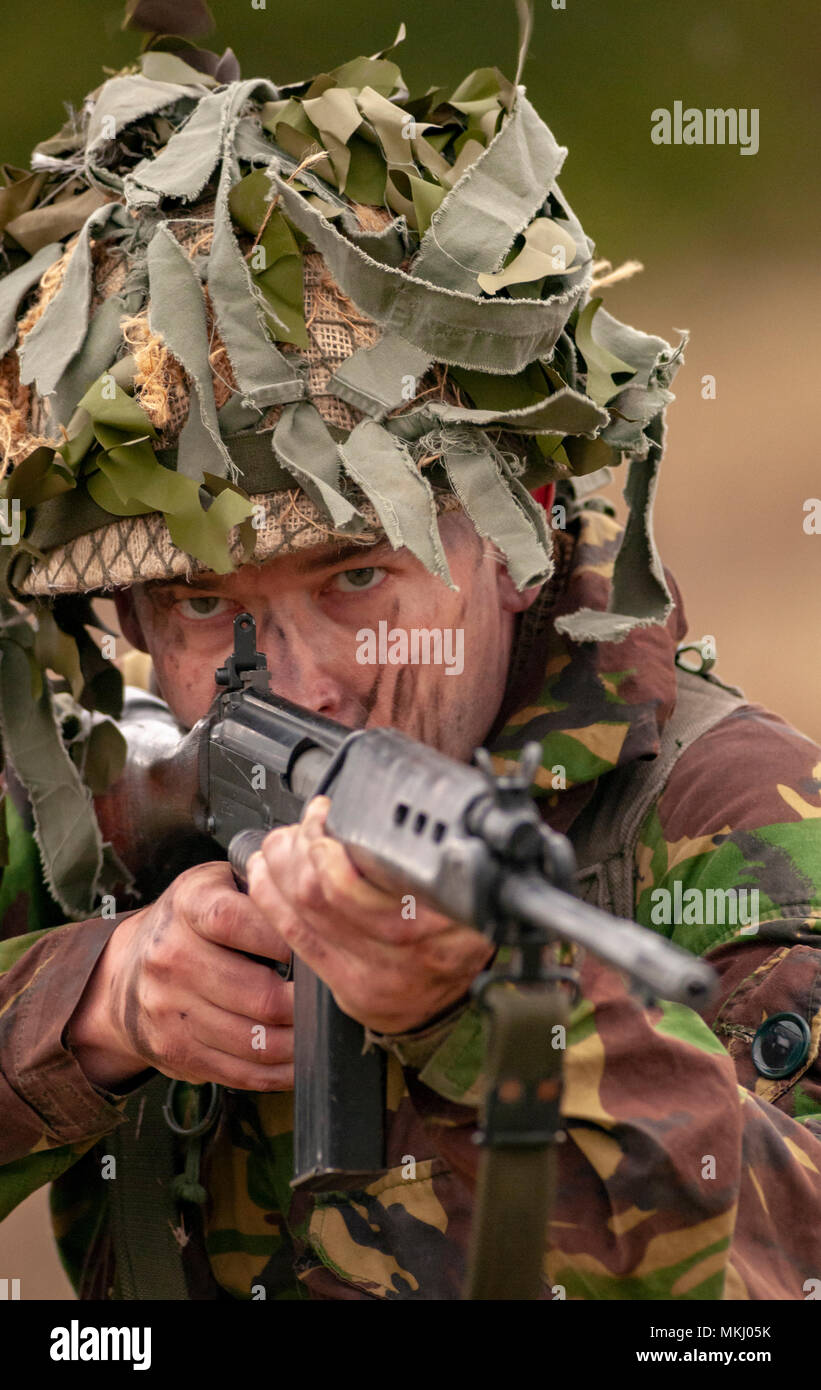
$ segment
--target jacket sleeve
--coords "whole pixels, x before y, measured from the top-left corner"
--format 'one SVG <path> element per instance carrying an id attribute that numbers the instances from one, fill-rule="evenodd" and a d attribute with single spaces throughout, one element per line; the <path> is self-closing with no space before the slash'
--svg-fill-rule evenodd
<path id="1" fill-rule="evenodd" d="M 63 1034 L 110 934 L 127 913 L 113 918 L 73 923 L 0 942 L 0 1220 L 35 1189 L 56 1179 L 100 1138 L 120 1124 L 125 1098 L 154 1073 L 141 1073 L 122 1094 L 99 1089 L 90 1082 L 63 1041 Z"/>
<path id="2" fill-rule="evenodd" d="M 821 1025 L 821 904 L 821 750 L 774 716 L 753 706 L 724 721 L 683 755 L 639 838 L 636 918 L 710 958 L 721 976 L 720 997 L 707 1022 L 679 1004 L 641 1008 L 615 973 L 591 957 L 582 968 L 583 995 L 568 1029 L 562 1107 L 568 1141 L 559 1148 L 559 1184 L 544 1272 L 554 1297 L 633 1299 L 806 1299 L 821 1280 L 821 1093 L 818 1054 Z M 404 1071 L 415 1106 L 435 1132 L 437 1149 L 473 1190 L 478 1166 L 475 1130 L 484 1049 L 483 1022 L 472 1004 L 445 1023 L 412 1040 Z M 809 1025 L 810 1047 L 795 1074 L 774 1083 L 756 1075 L 749 1046 L 761 1021 L 779 1011 L 797 1012 Z M 756 923 L 738 909 L 736 922 L 707 923 L 705 890 L 746 887 L 760 890 Z M 669 900 L 651 895 L 659 887 L 673 895 L 675 879 L 698 891 L 679 925 L 652 921 L 650 908 Z"/>
<path id="3" fill-rule="evenodd" d="M 721 975 L 721 993 L 706 1017 L 735 1062 L 739 1080 L 749 1092 L 804 1123 L 821 1113 L 821 748 L 762 707 L 753 705 L 734 713 L 693 744 L 675 766 L 663 794 L 640 833 L 637 852 L 636 918 L 692 951 L 706 956 Z M 783 1078 L 761 1076 L 753 1063 L 753 1039 L 765 1020 L 779 1012 L 797 1014 L 806 1026 L 807 1044 L 797 1065 Z"/>

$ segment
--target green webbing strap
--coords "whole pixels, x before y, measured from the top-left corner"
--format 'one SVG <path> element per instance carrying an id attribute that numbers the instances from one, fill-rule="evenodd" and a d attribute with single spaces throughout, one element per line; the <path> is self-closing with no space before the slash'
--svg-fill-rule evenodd
<path id="1" fill-rule="evenodd" d="M 174 1138 L 162 1114 L 169 1083 L 168 1078 L 159 1074 L 129 1100 L 127 1107 L 128 1121 L 103 1141 L 116 1160 L 116 1178 L 110 1182 L 110 1220 L 116 1263 L 116 1297 L 121 1300 L 188 1301 L 189 1297 L 180 1250 L 172 1229 L 180 1225 L 179 1211 L 169 1192 L 174 1174 Z"/>
<path id="2" fill-rule="evenodd" d="M 100 893 L 114 887 L 118 877 L 111 878 L 111 864 L 106 859 L 102 838 L 93 813 L 91 794 L 65 746 L 55 714 L 49 684 L 44 680 L 39 694 L 33 693 L 30 648 L 33 633 L 25 622 L 6 617 L 7 605 L 2 605 L 7 628 L 0 636 L 0 734 L 5 755 L 28 794 L 34 819 L 34 836 L 39 850 L 46 886 L 61 909 L 74 919 L 93 914 Z"/>
<path id="3" fill-rule="evenodd" d="M 504 1300 L 529 1301 L 538 1299 L 549 1215 L 555 1192 L 556 1151 L 552 1148 L 530 1150 L 502 1149 L 487 1150 L 482 1157 L 476 1198 L 471 1272 L 466 1291 L 468 1300 Z"/>
<path id="4" fill-rule="evenodd" d="M 560 1131 L 559 1105 L 565 1032 L 553 1032 L 559 1026 L 566 1030 L 569 1008 L 567 995 L 556 985 L 517 987 L 501 980 L 486 987 L 483 1001 L 490 1014 L 490 1034 L 487 1055 L 487 1086 L 482 1118 L 485 1140 L 479 1172 L 465 1297 L 472 1300 L 537 1300 L 544 1289 L 543 1265 L 548 1235 L 548 1225 L 556 1184 L 556 1136 Z"/>

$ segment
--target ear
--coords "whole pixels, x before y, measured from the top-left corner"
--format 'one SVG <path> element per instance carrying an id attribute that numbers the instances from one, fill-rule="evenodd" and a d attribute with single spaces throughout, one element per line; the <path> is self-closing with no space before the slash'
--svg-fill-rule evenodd
<path id="1" fill-rule="evenodd" d="M 143 631 L 137 616 L 135 600 L 135 592 L 133 588 L 115 590 L 113 596 L 119 623 L 122 632 L 127 641 L 134 647 L 143 652 L 148 654 L 148 648 Z"/>
<path id="2" fill-rule="evenodd" d="M 535 601 L 543 587 L 544 581 L 520 591 L 517 590 L 503 561 L 497 567 L 497 581 L 501 605 L 504 611 L 515 614 L 526 611 Z"/>

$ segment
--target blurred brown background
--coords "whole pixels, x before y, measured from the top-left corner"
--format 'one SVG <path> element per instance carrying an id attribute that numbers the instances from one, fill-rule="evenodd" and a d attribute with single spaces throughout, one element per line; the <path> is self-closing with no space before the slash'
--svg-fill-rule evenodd
<path id="1" fill-rule="evenodd" d="M 619 317 L 675 342 L 675 328 L 689 328 L 692 337 L 668 419 L 669 441 L 656 511 L 656 532 L 662 556 L 682 586 L 692 637 L 715 636 L 721 674 L 821 742 L 821 537 L 804 534 L 804 500 L 821 496 L 821 470 L 814 433 L 818 363 L 818 182 L 812 179 L 821 101 L 815 68 L 821 28 L 816 0 L 792 0 L 787 10 L 767 0 L 693 0 L 682 6 L 637 0 L 537 0 L 537 25 L 525 76 L 529 96 L 570 152 L 559 182 L 602 257 L 642 260 L 645 274 L 606 291 L 606 305 Z M 292 81 L 388 43 L 403 17 L 411 31 L 398 56 L 411 91 L 459 80 L 473 68 L 495 62 L 513 75 L 516 44 L 512 2 L 496 0 L 444 5 L 438 0 L 337 0 L 305 0 L 253 10 L 249 0 L 211 0 L 218 28 L 208 47 L 234 46 L 245 76 L 263 74 L 281 83 Z M 0 159 L 26 166 L 31 145 L 54 132 L 63 119 L 62 101 L 77 102 L 101 80 L 101 69 L 133 60 L 139 37 L 119 32 L 120 0 L 41 0 L 35 10 L 7 9 L 0 66 Z M 44 1192 L 29 1200 L 0 1226 L 0 1277 L 21 1277 L 23 1298 L 69 1298 L 46 1225 Z M 656 146 L 650 141 L 651 111 L 680 99 L 685 106 L 760 109 L 760 150 L 752 157 L 736 147 Z M 702 398 L 702 376 L 716 377 L 716 400 Z"/>

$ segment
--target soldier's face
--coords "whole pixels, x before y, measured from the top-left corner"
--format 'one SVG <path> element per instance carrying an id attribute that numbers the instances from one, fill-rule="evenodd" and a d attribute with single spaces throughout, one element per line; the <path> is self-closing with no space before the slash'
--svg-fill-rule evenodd
<path id="1" fill-rule="evenodd" d="M 117 594 L 119 618 L 127 639 L 151 655 L 160 692 L 182 725 L 188 728 L 207 712 L 216 692 L 214 673 L 233 648 L 233 617 L 246 610 L 255 618 L 258 649 L 265 654 L 276 694 L 353 727 L 393 726 L 457 758 L 466 759 L 488 733 L 499 710 L 506 682 L 516 613 L 532 604 L 539 587 L 517 594 L 504 566 L 460 512 L 440 517 L 440 531 L 457 593 L 450 589 L 406 550 L 393 551 L 387 541 L 370 548 L 332 544 L 274 558 L 260 566 L 246 565 L 226 576 L 203 576 L 194 583 L 157 581 Z"/>

